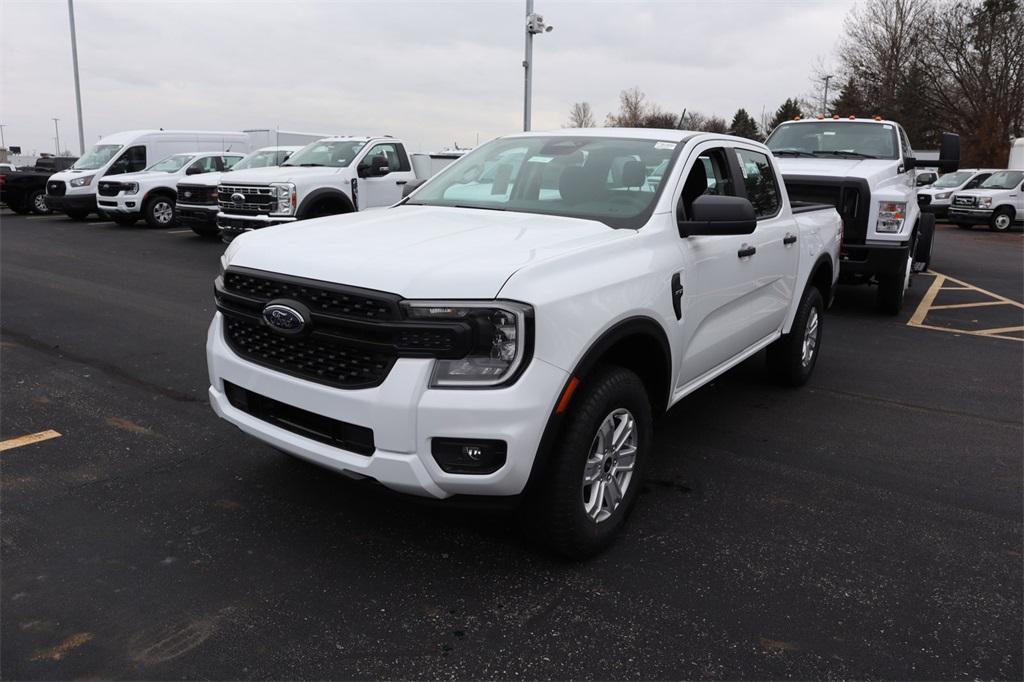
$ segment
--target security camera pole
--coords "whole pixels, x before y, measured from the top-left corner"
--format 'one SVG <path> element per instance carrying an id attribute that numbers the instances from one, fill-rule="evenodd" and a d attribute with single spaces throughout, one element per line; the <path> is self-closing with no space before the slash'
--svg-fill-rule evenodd
<path id="1" fill-rule="evenodd" d="M 68 0 L 68 6 L 73 64 L 74 79 L 77 113 L 78 130 L 80 146 L 80 154 L 84 155 L 84 135 L 80 87 L 76 35 L 73 2 L 73 0 Z"/>
<path id="2" fill-rule="evenodd" d="M 526 0 L 526 22 L 525 45 L 525 57 L 523 63 L 525 74 L 524 113 L 524 131 L 529 131 L 531 127 L 532 72 L 533 37 L 537 34 L 551 31 L 553 27 L 545 25 L 543 17 L 533 12 L 533 0 Z"/>

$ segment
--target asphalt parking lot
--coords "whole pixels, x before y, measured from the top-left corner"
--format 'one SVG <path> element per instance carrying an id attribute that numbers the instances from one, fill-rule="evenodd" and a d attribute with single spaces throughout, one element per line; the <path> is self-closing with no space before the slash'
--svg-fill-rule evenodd
<path id="1" fill-rule="evenodd" d="M 0 675 L 6 679 L 167 678 L 775 678 L 1022 679 L 1022 661 L 1022 428 L 1024 377 L 1024 236 L 938 227 L 932 266 L 938 275 L 918 276 L 899 319 L 875 314 L 870 289 L 843 289 L 826 321 L 823 351 L 812 383 L 798 392 L 773 386 L 757 357 L 683 401 L 657 425 L 657 463 L 625 534 L 609 552 L 582 565 L 555 560 L 529 542 L 509 515 L 423 506 L 289 459 L 217 420 L 206 403 L 205 337 L 221 245 L 180 228 L 157 230 L 53 217 L 21 217 L 5 211 L 0 216 L 0 303 L 2 307 L 0 441 L 53 430 L 61 435 L 0 452 L 2 568 Z"/>

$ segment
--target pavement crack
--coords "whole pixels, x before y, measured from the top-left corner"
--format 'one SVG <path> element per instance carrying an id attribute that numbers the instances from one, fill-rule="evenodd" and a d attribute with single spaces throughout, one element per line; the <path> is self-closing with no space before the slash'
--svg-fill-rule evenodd
<path id="1" fill-rule="evenodd" d="M 822 392 L 869 402 L 881 403 L 929 413 L 947 415 L 969 419 L 1021 429 L 1023 425 L 1018 421 L 1001 419 L 952 410 L 885 398 L 860 393 L 828 388 L 817 387 L 806 389 L 810 392 Z"/>
<path id="2" fill-rule="evenodd" d="M 7 328 L 0 327 L 0 332 L 6 339 L 13 340 L 18 344 L 50 356 L 80 364 L 102 372 L 115 379 L 141 389 L 155 393 L 178 402 L 189 403 L 200 403 L 204 401 L 186 393 L 167 387 L 158 385 L 129 373 L 118 365 L 95 358 L 75 353 L 25 334 L 13 331 Z"/>

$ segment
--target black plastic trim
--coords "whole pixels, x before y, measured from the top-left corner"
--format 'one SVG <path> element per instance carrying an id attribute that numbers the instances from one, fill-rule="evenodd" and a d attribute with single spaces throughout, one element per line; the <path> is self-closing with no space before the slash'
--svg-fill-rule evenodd
<path id="1" fill-rule="evenodd" d="M 355 212 L 357 209 L 352 199 L 343 191 L 333 188 L 318 188 L 302 199 L 294 214 L 298 220 L 306 219 L 306 215 L 317 202 L 325 198 L 337 199 L 343 202 L 349 210 L 349 212 Z"/>

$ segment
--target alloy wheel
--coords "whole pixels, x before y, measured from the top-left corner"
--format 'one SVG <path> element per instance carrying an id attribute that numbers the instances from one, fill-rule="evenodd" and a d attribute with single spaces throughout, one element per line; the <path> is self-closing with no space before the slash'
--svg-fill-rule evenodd
<path id="1" fill-rule="evenodd" d="M 605 417 L 601 423 L 593 440 L 590 453 L 585 463 L 582 484 L 582 499 L 584 510 L 588 517 L 597 523 L 601 523 L 610 517 L 622 503 L 631 483 L 636 463 L 638 444 L 638 431 L 636 421 L 632 413 L 624 408 L 618 408 Z"/>

